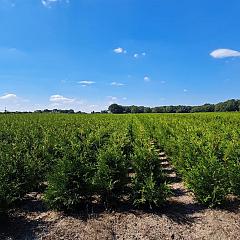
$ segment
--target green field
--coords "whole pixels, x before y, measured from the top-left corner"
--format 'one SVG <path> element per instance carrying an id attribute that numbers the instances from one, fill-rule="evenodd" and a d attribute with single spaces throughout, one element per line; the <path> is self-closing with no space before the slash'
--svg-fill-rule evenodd
<path id="1" fill-rule="evenodd" d="M 171 193 L 168 183 L 159 163 L 158 150 L 164 151 L 180 176 L 199 202 L 212 207 L 223 203 L 229 194 L 240 196 L 240 113 L 198 113 L 194 114 L 171 114 L 105 115 L 29 114 L 0 114 L 0 208 L 4 210 L 8 209 L 19 203 L 26 193 L 33 191 L 43 192 L 46 204 L 53 209 L 74 210 L 80 208 L 89 202 L 96 201 L 101 205 L 125 201 L 134 206 L 160 207 Z"/>

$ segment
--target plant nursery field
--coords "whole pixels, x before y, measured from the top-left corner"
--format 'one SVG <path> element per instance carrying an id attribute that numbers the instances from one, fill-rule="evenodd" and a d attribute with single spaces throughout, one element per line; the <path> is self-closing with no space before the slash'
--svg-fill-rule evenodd
<path id="1" fill-rule="evenodd" d="M 113 211 L 121 210 L 128 214 L 132 211 L 144 211 L 143 215 L 161 213 L 167 214 L 168 207 L 172 217 L 178 211 L 178 217 L 192 213 L 188 206 L 187 212 L 181 212 L 182 206 L 173 206 L 180 196 L 184 194 L 193 201 L 192 206 L 197 206 L 198 211 L 209 211 L 235 221 L 235 228 L 240 226 L 239 213 L 229 216 L 223 216 L 222 208 L 235 206 L 236 202 L 230 204 L 229 199 L 237 199 L 240 195 L 240 113 L 196 113 L 192 114 L 130 114 L 126 115 L 98 114 L 85 115 L 75 114 L 0 114 L 0 214 L 9 220 L 3 220 L 4 224 L 11 225 L 14 214 L 24 208 L 31 212 L 29 205 L 41 202 L 41 206 L 53 215 L 61 213 L 73 215 L 83 213 L 89 221 L 97 221 L 94 216 L 99 212 L 107 212 L 109 219 Z M 124 238 L 111 238 L 117 230 L 110 227 L 110 238 L 104 235 L 101 239 L 122 239 Z M 60 239 L 58 234 L 57 237 L 50 236 L 42 239 Z M 70 234 L 65 239 L 76 239 Z M 157 227 L 157 220 L 150 219 Z M 43 210 L 34 213 L 41 216 Z M 75 238 L 87 240 L 87 236 Z M 141 235 L 138 239 L 148 239 Z M 31 220 L 28 214 L 27 223 Z M 128 236 L 125 239 L 135 239 Z M 153 239 L 159 239 L 157 234 Z M 163 220 L 159 216 L 159 223 Z M 148 221 L 140 223 L 146 225 Z M 164 235 L 167 240 L 169 235 Z M 111 227 L 115 224 L 111 221 Z M 195 238 L 189 235 L 190 239 Z"/>

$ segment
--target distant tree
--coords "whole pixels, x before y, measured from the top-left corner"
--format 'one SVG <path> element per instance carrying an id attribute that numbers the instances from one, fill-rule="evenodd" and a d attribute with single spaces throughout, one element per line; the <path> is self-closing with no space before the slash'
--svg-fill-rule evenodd
<path id="1" fill-rule="evenodd" d="M 151 113 L 149 112 L 156 113 L 179 113 L 200 112 L 215 112 L 213 111 L 219 112 L 240 111 L 240 100 L 239 100 L 232 99 L 227 101 L 218 103 L 219 104 L 209 104 L 209 103 L 199 106 L 187 106 L 183 105 L 173 106 L 158 106 L 153 108 L 141 106 L 134 106 L 136 105 L 128 106 L 122 106 L 117 104 L 113 104 L 109 106 L 108 110 L 112 113 Z"/>
<path id="2" fill-rule="evenodd" d="M 196 106 L 192 107 L 191 112 L 214 112 L 215 109 L 215 105 L 213 104 L 205 104 L 201 106 Z"/>
<path id="3" fill-rule="evenodd" d="M 138 109 L 138 113 L 144 113 L 144 108 L 146 107 L 142 106 L 139 106 Z"/>
<path id="4" fill-rule="evenodd" d="M 237 100 L 238 110 L 239 112 L 240 110 L 240 100 Z"/>
<path id="5" fill-rule="evenodd" d="M 182 106 L 180 105 L 176 107 L 176 113 L 189 113 L 190 112 L 192 107 L 190 106 Z"/>
<path id="6" fill-rule="evenodd" d="M 238 101 L 237 101 L 233 99 L 223 102 L 221 102 L 215 105 L 215 111 L 218 112 L 224 112 L 233 111 L 237 111 L 239 110 Z"/>
<path id="7" fill-rule="evenodd" d="M 34 113 L 42 113 L 42 110 L 35 110 Z"/>
<path id="8" fill-rule="evenodd" d="M 108 114 L 108 111 L 106 110 L 101 110 L 101 114 Z"/>
<path id="9" fill-rule="evenodd" d="M 43 112 L 46 113 L 50 113 L 52 111 L 48 109 L 44 109 Z"/>
<path id="10" fill-rule="evenodd" d="M 124 112 L 124 107 L 120 105 L 116 104 L 111 104 L 108 109 L 111 113 L 118 114 L 120 114 Z"/>
<path id="11" fill-rule="evenodd" d="M 174 106 L 166 106 L 165 111 L 168 113 L 176 113 L 176 108 L 178 107 Z"/>
<path id="12" fill-rule="evenodd" d="M 153 113 L 165 113 L 166 111 L 166 107 L 164 106 L 160 106 L 162 107 L 154 107 L 152 110 Z"/>
<path id="13" fill-rule="evenodd" d="M 144 113 L 152 113 L 152 109 L 149 107 L 144 107 Z"/>
<path id="14" fill-rule="evenodd" d="M 132 107 L 131 105 L 131 113 L 139 113 L 139 108 L 138 107 L 133 105 Z"/>
<path id="15" fill-rule="evenodd" d="M 131 107 L 129 106 L 125 106 L 123 107 L 124 109 L 124 113 L 131 113 Z"/>

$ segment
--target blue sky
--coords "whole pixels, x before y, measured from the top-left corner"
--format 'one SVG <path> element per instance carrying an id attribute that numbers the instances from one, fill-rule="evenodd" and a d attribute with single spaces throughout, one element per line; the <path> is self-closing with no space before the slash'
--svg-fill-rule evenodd
<path id="1" fill-rule="evenodd" d="M 240 36 L 239 32 L 240 22 L 240 1 L 234 0 L 128 0 L 0 0 L 0 112 L 6 107 L 10 110 L 31 110 L 49 108 L 61 108 L 88 111 L 106 109 L 108 105 L 114 102 L 125 105 L 141 105 L 150 106 L 187 104 L 194 105 L 208 102 L 213 103 L 232 98 L 239 98 L 240 80 Z"/>

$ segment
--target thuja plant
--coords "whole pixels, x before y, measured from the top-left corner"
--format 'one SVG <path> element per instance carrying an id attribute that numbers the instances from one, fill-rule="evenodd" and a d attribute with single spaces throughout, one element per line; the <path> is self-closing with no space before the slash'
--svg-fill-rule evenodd
<path id="1" fill-rule="evenodd" d="M 19 149 L 14 149 L 8 145 L 6 146 L 1 145 L 0 149 L 0 208 L 5 209 L 11 206 L 19 200 L 21 200 L 24 195 L 28 192 L 32 190 L 37 184 L 35 177 L 33 173 L 34 167 L 31 163 L 32 161 L 31 156 L 26 152 Z"/>
<path id="2" fill-rule="evenodd" d="M 229 180 L 230 192 L 235 195 L 240 196 L 240 146 L 239 141 L 235 140 L 231 141 L 233 142 L 229 142 L 227 147 L 225 151 L 224 162 L 226 166 L 228 174 Z"/>
<path id="3" fill-rule="evenodd" d="M 161 167 L 160 162 L 156 153 L 151 146 L 146 143 L 135 147 L 133 163 L 133 167 L 135 174 L 132 180 L 132 194 L 133 204 L 136 206 L 146 206 L 151 208 L 158 207 L 163 204 L 166 200 L 167 196 L 171 193 L 168 187 L 165 182 L 165 179 L 163 175 Z"/>
<path id="4" fill-rule="evenodd" d="M 92 194 L 92 170 L 91 166 L 87 164 L 86 160 L 80 156 L 76 157 L 67 155 L 57 163 L 55 171 L 50 174 L 48 180 L 48 187 L 45 193 L 45 200 L 49 207 L 53 209 L 74 210 L 82 207 L 82 204 L 84 204 Z"/>
<path id="5" fill-rule="evenodd" d="M 101 197 L 104 202 L 108 202 L 115 201 L 123 192 L 128 180 L 127 176 L 128 170 L 128 165 L 126 156 L 122 148 L 122 144 L 117 141 L 116 142 L 112 140 L 106 147 L 101 149 L 97 157 L 96 173 L 94 177 L 94 184 L 96 191 Z"/>
<path id="6" fill-rule="evenodd" d="M 229 192 L 229 188 L 228 175 L 226 169 L 222 163 L 214 156 L 209 156 L 208 158 L 203 156 L 201 161 L 191 169 L 185 177 L 188 186 L 194 193 L 196 198 L 199 202 L 208 206 L 213 207 L 221 204 L 225 201 L 226 197 Z"/>
<path id="7" fill-rule="evenodd" d="M 97 188 L 97 193 L 101 195 L 102 200 L 109 203 L 110 202 L 118 200 L 121 196 L 125 190 L 128 182 L 128 169 L 130 165 L 132 153 L 132 143 L 130 139 L 128 134 L 120 133 L 114 133 L 111 137 L 111 139 L 108 144 L 100 150 L 97 159 L 96 173 L 94 179 L 95 190 Z"/>

